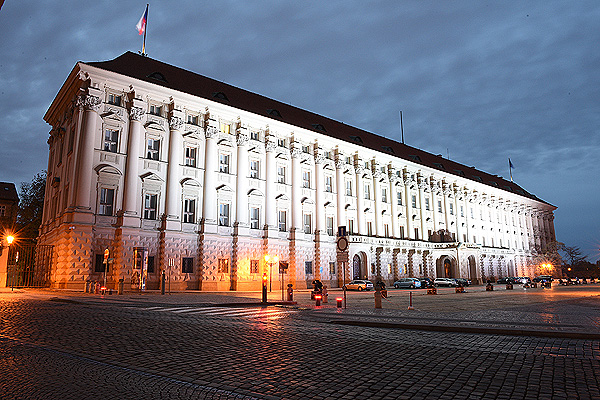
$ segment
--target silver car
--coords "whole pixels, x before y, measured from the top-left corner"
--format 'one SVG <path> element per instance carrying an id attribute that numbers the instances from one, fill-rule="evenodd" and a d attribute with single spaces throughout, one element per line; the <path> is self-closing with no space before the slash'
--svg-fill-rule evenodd
<path id="1" fill-rule="evenodd" d="M 458 285 L 455 279 L 451 278 L 436 278 L 434 281 L 434 286 L 438 287 L 439 286 L 454 287 L 458 286 Z"/>
<path id="2" fill-rule="evenodd" d="M 402 278 L 393 283 L 393 285 L 396 289 L 403 288 L 410 288 L 412 289 L 421 287 L 421 282 L 419 279 L 415 278 Z"/>
<path id="3" fill-rule="evenodd" d="M 374 289 L 373 283 L 367 280 L 353 280 L 344 286 L 348 290 L 356 290 L 361 291 L 366 290 L 370 290 Z"/>

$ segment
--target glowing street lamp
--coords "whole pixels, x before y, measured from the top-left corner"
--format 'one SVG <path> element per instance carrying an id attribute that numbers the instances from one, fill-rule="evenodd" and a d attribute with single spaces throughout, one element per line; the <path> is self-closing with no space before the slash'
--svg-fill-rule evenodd
<path id="1" fill-rule="evenodd" d="M 14 239 L 15 239 L 14 236 L 10 235 L 9 234 L 6 238 L 6 240 L 9 246 L 13 243 Z"/>
<path id="2" fill-rule="evenodd" d="M 273 264 L 275 264 L 279 262 L 279 258 L 277 255 L 273 257 L 267 254 L 264 258 L 266 263 L 269 264 L 269 292 L 273 291 L 272 290 L 272 268 Z"/>

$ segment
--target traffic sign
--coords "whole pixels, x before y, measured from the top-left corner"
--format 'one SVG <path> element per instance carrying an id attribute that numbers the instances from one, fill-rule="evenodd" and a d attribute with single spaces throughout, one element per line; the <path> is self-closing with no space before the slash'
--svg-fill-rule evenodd
<path id="1" fill-rule="evenodd" d="M 348 247 L 348 241 L 346 237 L 344 236 L 340 237 L 339 237 L 337 241 L 337 247 L 339 251 L 345 251 Z"/>

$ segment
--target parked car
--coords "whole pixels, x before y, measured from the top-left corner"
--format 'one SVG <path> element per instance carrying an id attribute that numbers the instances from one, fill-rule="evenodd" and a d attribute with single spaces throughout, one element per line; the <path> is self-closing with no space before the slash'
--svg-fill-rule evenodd
<path id="1" fill-rule="evenodd" d="M 517 277 L 516 280 L 517 278 L 518 283 L 522 284 L 531 283 L 531 279 L 528 277 Z"/>
<path id="2" fill-rule="evenodd" d="M 371 290 L 375 289 L 373 283 L 367 280 L 353 280 L 344 286 L 348 290 L 356 290 L 360 291 L 367 290 Z"/>
<path id="3" fill-rule="evenodd" d="M 499 278 L 497 281 L 498 284 L 514 284 L 516 280 L 516 278 L 510 277 L 506 277 L 502 278 Z"/>
<path id="4" fill-rule="evenodd" d="M 545 282 L 552 282 L 553 280 L 552 276 L 546 275 L 540 275 L 542 276 L 535 277 L 533 280 L 533 282 L 538 282 L 536 283 Z"/>
<path id="5" fill-rule="evenodd" d="M 421 278 L 417 278 L 420 280 L 421 284 L 421 288 L 426 288 L 430 286 L 433 286 L 433 279 L 432 279 L 428 277 L 423 277 Z"/>
<path id="6" fill-rule="evenodd" d="M 393 283 L 393 285 L 396 289 L 403 288 L 410 288 L 412 289 L 421 287 L 421 282 L 419 279 L 415 278 L 401 278 Z"/>
<path id="7" fill-rule="evenodd" d="M 469 286 L 471 284 L 471 280 L 464 278 L 456 278 L 457 283 L 465 287 Z"/>
<path id="8" fill-rule="evenodd" d="M 436 278 L 434 281 L 434 286 L 438 287 L 439 286 L 454 287 L 458 286 L 458 285 L 455 279 L 451 278 Z"/>

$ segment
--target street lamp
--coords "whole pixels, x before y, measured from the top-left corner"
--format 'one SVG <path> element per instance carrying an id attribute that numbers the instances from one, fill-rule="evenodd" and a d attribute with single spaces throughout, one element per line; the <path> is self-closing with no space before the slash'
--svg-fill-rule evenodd
<path id="1" fill-rule="evenodd" d="M 279 262 L 279 258 L 277 255 L 273 257 L 267 254 L 264 258 L 266 263 L 269 264 L 269 292 L 273 291 L 272 290 L 272 268 L 273 264 L 275 264 Z"/>
<path id="2" fill-rule="evenodd" d="M 6 256 L 10 256 L 10 246 L 13 242 L 15 239 L 16 238 L 12 235 L 8 235 L 5 239 L 6 239 L 8 246 L 8 255 Z M 11 282 L 11 291 L 14 291 L 14 282 L 15 278 L 16 268 L 13 268 L 13 270 Z M 8 260 L 7 262 L 7 268 L 8 266 Z"/>

